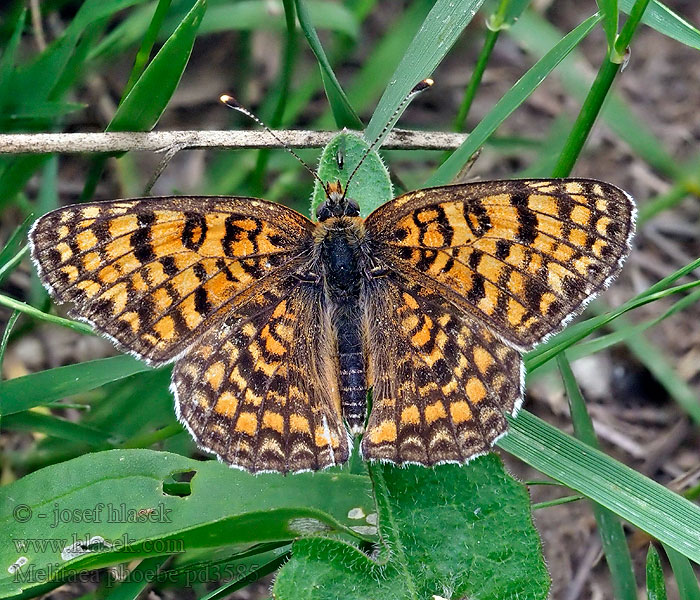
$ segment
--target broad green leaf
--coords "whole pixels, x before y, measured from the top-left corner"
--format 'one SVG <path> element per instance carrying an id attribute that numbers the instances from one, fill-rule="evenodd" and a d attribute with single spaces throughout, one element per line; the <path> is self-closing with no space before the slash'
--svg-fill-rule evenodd
<path id="1" fill-rule="evenodd" d="M 386 167 L 376 151 L 370 151 L 351 181 L 348 196 L 359 203 L 362 216 L 366 216 L 373 210 L 393 197 L 391 181 Z M 318 175 L 323 183 L 340 181 L 344 190 L 349 177 L 368 148 L 368 144 L 358 135 L 350 133 L 341 133 L 330 141 L 323 151 L 319 162 Z M 311 216 L 315 219 L 317 206 L 326 199 L 325 193 L 318 180 L 315 180 L 311 207 Z"/>
<path id="2" fill-rule="evenodd" d="M 364 134 L 366 140 L 372 142 L 382 134 L 382 138 L 386 135 L 394 121 L 400 117 L 395 111 L 417 83 L 430 76 L 455 43 L 462 32 L 472 19 L 482 4 L 484 0 L 437 0 L 435 4 L 404 54 L 376 108 Z"/>
<path id="3" fill-rule="evenodd" d="M 664 4 L 656 0 L 652 0 L 646 10 L 642 19 L 642 22 L 663 34 L 671 38 L 696 49 L 700 50 L 700 30 L 688 22 Z M 636 0 L 619 0 L 620 9 L 629 14 Z"/>
<path id="4" fill-rule="evenodd" d="M 150 369 L 146 364 L 126 355 L 100 359 L 51 369 L 0 382 L 0 414 L 7 415 L 27 410 L 35 406 L 47 404 L 68 396 L 91 390 L 110 382 Z"/>
<path id="5" fill-rule="evenodd" d="M 88 455 L 39 470 L 5 487 L 0 498 L 0 524 L 5 542 L 0 548 L 0 563 L 7 566 L 0 575 L 0 596 L 4 597 L 31 590 L 45 583 L 37 574 L 46 569 L 55 585 L 72 573 L 147 557 L 181 553 L 189 549 L 288 540 L 319 533 L 342 533 L 368 538 L 367 531 L 359 535 L 352 528 L 364 523 L 350 517 L 360 513 L 370 516 L 374 511 L 368 477 L 341 473 L 308 473 L 287 477 L 267 474 L 254 476 L 228 467 L 216 461 L 196 461 L 174 454 L 144 450 L 112 450 Z M 195 474 L 190 483 L 177 483 L 177 473 Z M 13 574 L 6 569 L 13 565 L 19 565 Z"/>
<path id="6" fill-rule="evenodd" d="M 471 132 L 467 139 L 433 174 L 426 183 L 426 187 L 450 183 L 471 157 L 495 131 L 507 117 L 525 101 L 551 72 L 578 44 L 594 27 L 600 20 L 599 15 L 592 15 L 560 40 L 502 96 L 496 104 Z"/>
<path id="7" fill-rule="evenodd" d="M 371 557 L 349 543 L 319 537 L 297 541 L 293 547 L 292 558 L 279 572 L 273 589 L 274 597 L 280 600 L 328 599 L 421 600 L 432 598 L 478 598 L 482 600 L 500 600 L 504 598 L 543 599 L 548 598 L 549 578 L 542 556 L 539 539 L 532 523 L 528 494 L 525 487 L 507 474 L 497 456 L 490 454 L 466 466 L 445 465 L 429 469 L 412 466 L 405 468 L 375 464 L 371 468 L 378 514 L 380 544 L 378 555 Z"/>
<path id="8" fill-rule="evenodd" d="M 647 554 L 646 563 L 646 580 L 647 600 L 667 600 L 664 571 L 660 559 L 659 555 L 654 546 L 650 544 Z"/>
<path id="9" fill-rule="evenodd" d="M 692 560 L 700 564 L 700 507 L 619 462 L 562 432 L 522 409 L 516 418 L 509 419 L 510 425 L 509 433 L 496 444 L 545 474 L 590 498 Z"/>

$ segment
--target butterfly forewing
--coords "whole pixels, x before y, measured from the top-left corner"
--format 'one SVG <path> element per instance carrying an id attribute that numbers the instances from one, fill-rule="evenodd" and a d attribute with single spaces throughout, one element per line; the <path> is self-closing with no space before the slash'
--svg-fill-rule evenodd
<path id="1" fill-rule="evenodd" d="M 453 303 L 487 325 L 501 337 L 520 349 L 528 349 L 562 327 L 568 319 L 575 315 L 590 297 L 603 289 L 619 269 L 628 252 L 634 225 L 634 205 L 629 196 L 614 186 L 593 180 L 569 179 L 565 180 L 522 180 L 483 182 L 432 188 L 408 193 L 377 209 L 366 220 L 367 231 L 379 245 L 389 267 L 426 286 L 436 286 Z"/>
<path id="2" fill-rule="evenodd" d="M 309 249 L 313 224 L 302 216 L 278 204 L 247 198 L 174 197 L 139 199 L 78 205 L 56 210 L 39 219 L 30 234 L 32 254 L 42 279 L 57 301 L 75 303 L 72 315 L 90 322 L 97 330 L 110 336 L 123 348 L 154 364 L 169 362 L 226 316 L 232 306 L 269 276 Z"/>

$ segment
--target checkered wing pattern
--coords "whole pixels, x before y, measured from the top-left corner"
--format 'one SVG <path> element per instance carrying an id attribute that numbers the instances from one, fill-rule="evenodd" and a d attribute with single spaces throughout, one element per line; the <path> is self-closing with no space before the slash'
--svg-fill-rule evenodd
<path id="1" fill-rule="evenodd" d="M 375 280 L 367 301 L 366 325 L 370 373 L 373 384 L 373 407 L 361 446 L 363 458 L 388 461 L 400 464 L 414 463 L 428 466 L 448 462 L 463 463 L 487 451 L 508 427 L 503 412 L 514 413 L 522 402 L 522 361 L 519 353 L 502 342 L 486 327 L 468 313 L 447 302 L 437 288 L 418 284 L 409 279 L 394 273 Z"/>
<path id="2" fill-rule="evenodd" d="M 173 384 L 178 412 L 199 445 L 215 453 L 225 462 L 251 472 L 272 471 L 285 473 L 320 469 L 345 462 L 349 455 L 349 437 L 341 416 L 338 386 L 338 364 L 329 312 L 324 307 L 321 289 L 300 282 L 292 275 L 268 284 L 264 290 L 234 308 L 229 316 L 175 365 Z"/>
<path id="3" fill-rule="evenodd" d="M 308 249 L 312 241 L 313 223 L 299 214 L 278 204 L 250 198 L 222 197 L 161 197 L 75 205 L 53 211 L 39 219 L 30 233 L 32 256 L 42 279 L 57 301 L 74 303 L 73 316 L 91 323 L 98 331 L 111 337 L 120 347 L 153 364 L 162 364 L 174 359 L 223 319 L 234 305 L 265 284 L 266 278 L 287 267 Z"/>
<path id="4" fill-rule="evenodd" d="M 628 253 L 634 226 L 634 204 L 627 194 L 611 185 L 592 179 L 492 181 L 431 188 L 408 193 L 380 207 L 367 218 L 366 227 L 389 270 L 399 272 L 419 284 L 435 288 L 453 304 L 467 312 L 513 346 L 525 351 L 558 330 L 616 275 Z"/>

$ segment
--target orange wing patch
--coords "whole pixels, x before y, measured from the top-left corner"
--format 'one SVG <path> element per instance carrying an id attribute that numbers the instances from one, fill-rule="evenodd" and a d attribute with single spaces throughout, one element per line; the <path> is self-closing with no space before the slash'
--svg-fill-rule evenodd
<path id="1" fill-rule="evenodd" d="M 46 215 L 37 222 L 31 233 L 32 254 L 42 277 L 57 300 L 75 302 L 73 314 L 88 321 L 132 352 L 154 364 L 161 364 L 170 360 L 222 319 L 231 309 L 232 303 L 242 301 L 260 280 L 282 269 L 293 269 L 310 246 L 313 223 L 297 213 L 280 205 L 247 198 L 151 198 L 140 200 L 100 203 L 62 208 Z"/>
<path id="2" fill-rule="evenodd" d="M 625 193 L 611 185 L 589 180 L 518 180 L 454 185 L 411 192 L 378 209 L 366 219 L 367 233 L 384 244 L 384 257 L 391 269 L 401 272 L 422 285 L 435 286 L 456 305 L 469 312 L 519 349 L 530 348 L 547 335 L 557 331 L 615 276 L 627 254 L 634 225 L 634 204 Z"/>

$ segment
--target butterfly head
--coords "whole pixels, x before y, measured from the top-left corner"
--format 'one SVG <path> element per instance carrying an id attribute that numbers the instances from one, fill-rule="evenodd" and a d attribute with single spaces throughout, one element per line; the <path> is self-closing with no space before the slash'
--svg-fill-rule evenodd
<path id="1" fill-rule="evenodd" d="M 318 207 L 316 213 L 317 219 L 322 222 L 333 217 L 341 217 L 345 216 L 352 217 L 360 216 L 360 211 L 359 204 L 354 200 L 346 196 L 344 190 L 339 180 L 334 183 L 330 182 L 324 184 L 326 199 Z"/>

